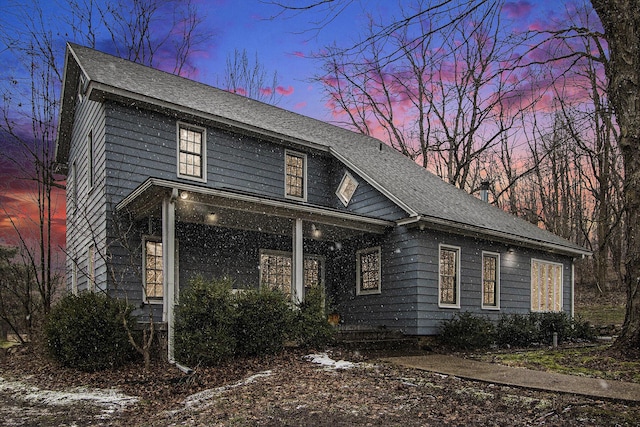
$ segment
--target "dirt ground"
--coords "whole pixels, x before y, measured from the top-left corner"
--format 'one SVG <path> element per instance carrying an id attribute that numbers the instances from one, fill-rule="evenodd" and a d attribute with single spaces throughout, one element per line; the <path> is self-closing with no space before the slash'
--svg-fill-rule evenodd
<path id="1" fill-rule="evenodd" d="M 336 350 L 314 360 L 305 353 L 294 351 L 275 357 L 236 361 L 220 368 L 199 368 L 190 376 L 167 364 L 155 363 L 151 373 L 144 373 L 140 363 L 100 373 L 84 373 L 59 367 L 27 348 L 22 348 L 0 360 L 0 417 L 7 426 L 213 426 L 474 426 L 640 426 L 640 406 L 626 402 L 606 401 L 564 394 L 548 393 L 472 381 L 389 365 L 358 353 Z"/>

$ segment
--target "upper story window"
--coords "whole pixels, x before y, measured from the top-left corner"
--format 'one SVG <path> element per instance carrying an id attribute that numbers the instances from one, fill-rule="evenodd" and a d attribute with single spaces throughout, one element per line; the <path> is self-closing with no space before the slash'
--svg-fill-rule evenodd
<path id="1" fill-rule="evenodd" d="M 562 311 L 563 275 L 563 266 L 562 264 L 533 259 L 531 261 L 531 310 L 541 312 L 557 312 Z"/>
<path id="2" fill-rule="evenodd" d="M 460 273 L 460 248 L 441 245 L 439 252 L 439 306 L 459 307 Z"/>
<path id="3" fill-rule="evenodd" d="M 186 178 L 206 182 L 206 136 L 205 129 L 181 123 L 178 123 L 178 177 Z"/>
<path id="4" fill-rule="evenodd" d="M 375 247 L 357 251 L 356 255 L 357 261 L 356 267 L 357 273 L 356 281 L 357 283 L 357 295 L 376 294 L 381 293 L 381 251 L 380 247 Z"/>
<path id="5" fill-rule="evenodd" d="M 306 200 L 306 155 L 299 153 L 286 150 L 285 153 L 285 197 L 294 198 L 302 200 Z"/>
<path id="6" fill-rule="evenodd" d="M 482 308 L 489 309 L 499 309 L 499 291 L 500 277 L 499 254 L 495 253 L 483 252 L 482 257 Z"/>
<path id="7" fill-rule="evenodd" d="M 358 183 L 352 175 L 347 172 L 346 171 L 337 190 L 336 194 L 340 200 L 341 200 L 345 207 L 348 205 L 357 188 Z"/>

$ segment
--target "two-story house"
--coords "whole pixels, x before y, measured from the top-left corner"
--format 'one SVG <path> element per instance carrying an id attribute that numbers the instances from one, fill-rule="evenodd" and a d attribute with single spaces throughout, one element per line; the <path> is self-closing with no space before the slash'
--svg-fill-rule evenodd
<path id="1" fill-rule="evenodd" d="M 573 310 L 574 259 L 590 252 L 457 189 L 378 140 L 304 116 L 74 44 L 67 45 L 56 160 L 67 167 L 67 284 L 72 291 L 100 288 L 154 312 L 156 319 L 167 322 L 171 341 L 174 306 L 180 290 L 195 275 L 232 278 L 238 287 L 277 286 L 298 302 L 310 286 L 321 286 L 332 300 L 346 327 L 387 327 L 411 335 L 436 334 L 441 321 L 461 311 L 484 313 L 495 319 L 499 314 Z"/>

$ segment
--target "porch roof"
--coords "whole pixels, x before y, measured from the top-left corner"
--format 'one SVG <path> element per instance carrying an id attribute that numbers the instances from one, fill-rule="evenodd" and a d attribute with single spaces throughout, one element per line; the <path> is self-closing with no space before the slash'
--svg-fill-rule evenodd
<path id="1" fill-rule="evenodd" d="M 263 232 L 287 235 L 291 234 L 291 221 L 300 217 L 305 223 L 305 236 L 319 240 L 329 240 L 338 241 L 348 237 L 368 233 L 380 234 L 394 226 L 394 222 L 364 216 L 314 205 L 307 203 L 261 197 L 221 188 L 210 188 L 187 183 L 154 178 L 149 178 L 116 205 L 116 210 L 120 212 L 127 211 L 132 213 L 134 218 L 138 219 L 151 215 L 160 216 L 161 201 L 165 197 L 174 197 L 176 202 L 176 217 L 178 221 L 204 224 L 232 228 L 258 230 Z"/>

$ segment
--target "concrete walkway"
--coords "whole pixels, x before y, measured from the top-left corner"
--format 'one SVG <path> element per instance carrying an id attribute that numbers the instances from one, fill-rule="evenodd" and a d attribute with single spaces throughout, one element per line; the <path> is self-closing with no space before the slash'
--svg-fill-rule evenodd
<path id="1" fill-rule="evenodd" d="M 590 397 L 622 400 L 640 402 L 640 384 L 599 379 L 533 370 L 471 360 L 448 355 L 431 354 L 427 355 L 385 358 L 384 361 L 406 367 L 430 371 L 462 378 L 519 387 L 589 396 Z"/>

